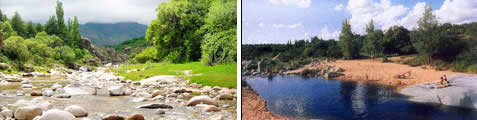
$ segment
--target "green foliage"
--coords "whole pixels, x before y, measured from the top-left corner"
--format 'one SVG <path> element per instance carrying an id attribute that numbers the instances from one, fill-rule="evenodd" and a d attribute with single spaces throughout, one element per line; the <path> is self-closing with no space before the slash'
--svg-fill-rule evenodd
<path id="1" fill-rule="evenodd" d="M 25 28 L 25 35 L 28 39 L 29 38 L 35 37 L 35 36 L 37 32 L 35 28 L 34 27 L 34 23 L 33 25 L 32 21 L 30 21 L 25 24 L 26 25 Z"/>
<path id="2" fill-rule="evenodd" d="M 9 59 L 17 61 L 21 63 L 25 63 L 31 61 L 31 54 L 28 50 L 28 48 L 26 44 L 24 44 L 24 39 L 21 37 L 17 36 L 13 36 L 11 37 L 10 37 L 4 41 L 4 49 L 5 53 L 9 58 Z"/>
<path id="3" fill-rule="evenodd" d="M 55 58 L 58 60 L 62 60 L 66 63 L 70 63 L 74 62 L 74 61 L 76 57 L 74 49 L 70 48 L 72 47 L 66 46 L 57 46 L 59 47 L 55 47 L 55 51 L 56 53 Z"/>
<path id="4" fill-rule="evenodd" d="M 189 1 L 171 0 L 167 2 L 162 2 L 157 9 L 157 18 L 152 21 L 149 26 L 146 33 L 146 39 L 155 45 L 157 49 L 159 54 L 158 58 L 162 59 L 166 57 L 172 61 L 177 62 L 194 61 L 198 60 L 201 56 L 200 51 L 200 44 L 202 39 L 202 35 L 199 29 L 204 23 L 204 18 L 208 11 L 209 1 Z"/>
<path id="5" fill-rule="evenodd" d="M 13 30 L 17 32 L 17 34 L 23 37 L 25 37 L 25 33 L 26 33 L 25 31 L 24 24 L 21 18 L 21 17 L 18 12 L 15 12 L 15 14 L 12 18 L 10 22 L 11 26 L 13 29 Z"/>
<path id="6" fill-rule="evenodd" d="M 157 53 L 157 49 L 156 49 L 152 47 L 147 47 L 149 48 L 144 49 L 141 53 L 137 54 L 134 59 L 136 60 L 136 62 L 140 63 L 144 63 L 148 61 L 157 61 L 157 57 L 156 59 Z"/>
<path id="7" fill-rule="evenodd" d="M 44 31 L 50 35 L 56 35 L 58 31 L 57 22 L 56 18 L 54 17 L 56 16 L 50 16 L 50 17 L 46 23 L 45 24 L 45 29 Z"/>
<path id="8" fill-rule="evenodd" d="M 376 57 L 382 54 L 384 48 L 383 47 L 383 40 L 382 40 L 384 35 L 382 31 L 380 30 L 375 30 L 373 20 L 371 20 L 366 29 L 367 33 L 365 42 L 363 48 L 366 54 L 372 57 Z"/>
<path id="9" fill-rule="evenodd" d="M 410 39 L 410 35 L 409 37 L 410 32 L 405 28 L 401 26 L 394 26 L 390 28 L 389 28 L 384 35 L 383 41 L 384 40 L 383 44 L 384 50 L 383 52 L 386 54 L 397 54 L 395 53 L 402 55 L 406 54 L 410 54 L 415 53 L 415 50 Z"/>
<path id="10" fill-rule="evenodd" d="M 0 22 L 0 32 L 2 32 L 3 36 L 2 36 L 4 40 L 9 38 L 11 36 L 16 36 L 17 34 L 17 32 L 13 30 L 13 29 L 9 23 L 10 22 L 3 22 L 5 23 Z"/>
<path id="11" fill-rule="evenodd" d="M 201 44 L 202 53 L 201 62 L 207 65 L 211 65 L 225 63 L 231 63 L 236 61 L 236 57 L 237 53 L 236 45 L 237 41 L 236 32 L 237 15 L 236 10 L 237 5 L 235 0 L 218 0 L 214 1 L 209 9 L 209 12 L 205 21 L 205 25 L 201 28 L 206 31 L 202 45 Z"/>
<path id="12" fill-rule="evenodd" d="M 1 8 L 0 10 L 0 22 L 3 22 L 7 20 L 3 18 L 3 14 Z"/>
<path id="13" fill-rule="evenodd" d="M 67 30 L 66 31 L 66 26 L 64 20 L 64 11 L 62 6 L 62 2 L 61 2 L 58 0 L 57 0 L 56 13 L 57 27 L 58 33 L 57 31 L 57 36 L 58 36 L 63 39 L 65 39 Z"/>
<path id="14" fill-rule="evenodd" d="M 340 36 L 339 37 L 339 44 L 342 50 L 343 57 L 346 59 L 353 59 L 359 57 L 360 55 L 359 53 L 361 48 L 361 44 L 362 38 L 358 37 L 358 36 L 353 34 L 351 30 L 351 26 L 348 22 L 348 20 L 344 20 Z"/>

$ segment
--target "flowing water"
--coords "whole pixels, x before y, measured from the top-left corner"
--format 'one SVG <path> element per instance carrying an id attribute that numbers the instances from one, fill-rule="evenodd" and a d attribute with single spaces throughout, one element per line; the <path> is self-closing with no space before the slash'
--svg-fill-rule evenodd
<path id="1" fill-rule="evenodd" d="M 320 77 L 308 78 L 298 76 L 278 75 L 269 78 L 257 76 L 250 76 L 245 78 L 248 83 L 267 103 L 268 110 L 275 114 L 291 118 L 300 119 L 368 119 L 373 120 L 377 119 L 394 120 L 427 119 L 432 120 L 477 119 L 477 111 L 473 110 L 444 106 L 423 104 L 411 102 L 407 100 L 408 97 L 397 93 L 397 90 L 391 87 L 361 82 L 348 82 L 336 80 L 325 80 Z"/>
<path id="2" fill-rule="evenodd" d="M 206 119 L 206 118 L 217 114 L 221 114 L 227 119 L 236 119 L 236 101 L 219 101 L 219 105 L 229 105 L 229 108 L 222 108 L 222 110 L 218 112 L 202 112 L 198 109 L 186 106 L 180 103 L 177 103 L 173 100 L 169 100 L 137 102 L 131 102 L 136 97 L 124 96 L 108 96 L 86 95 L 77 95 L 70 98 L 63 98 L 45 97 L 43 98 L 51 102 L 50 109 L 61 109 L 61 110 L 70 105 L 77 105 L 82 107 L 89 113 L 86 118 L 94 119 L 95 120 L 111 114 L 126 116 L 126 117 L 136 113 L 140 113 L 144 115 L 146 119 Z M 42 88 L 48 88 L 54 84 L 58 83 L 64 86 L 70 83 L 68 80 L 65 80 L 66 76 L 51 76 L 53 77 L 41 78 L 28 78 L 34 87 L 35 88 L 21 88 L 21 82 L 11 82 L 5 86 L 0 86 L 0 106 L 5 106 L 8 104 L 12 104 L 19 100 L 30 100 L 39 97 L 37 96 L 29 96 L 30 91 L 41 91 Z M 157 103 L 171 105 L 174 109 L 160 109 L 166 112 L 162 115 L 156 114 L 158 109 L 140 109 L 136 107 L 144 104 Z M 16 91 L 22 91 L 28 96 L 16 96 Z"/>

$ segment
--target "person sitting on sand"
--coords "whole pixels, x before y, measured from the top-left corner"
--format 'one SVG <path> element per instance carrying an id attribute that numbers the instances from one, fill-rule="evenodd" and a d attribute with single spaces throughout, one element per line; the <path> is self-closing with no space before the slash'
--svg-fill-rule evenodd
<path id="1" fill-rule="evenodd" d="M 441 85 L 447 85 L 449 82 L 448 83 L 446 75 L 442 76 L 439 78 L 441 79 L 440 82 Z"/>
<path id="2" fill-rule="evenodd" d="M 449 82 L 446 75 L 444 75 L 444 81 L 447 83 L 445 84 L 449 84 Z"/>

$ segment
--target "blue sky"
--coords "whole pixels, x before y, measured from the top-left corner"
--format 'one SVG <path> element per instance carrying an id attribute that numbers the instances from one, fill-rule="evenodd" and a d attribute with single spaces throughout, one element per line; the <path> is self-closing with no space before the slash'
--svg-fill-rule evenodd
<path id="1" fill-rule="evenodd" d="M 343 20 L 349 19 L 352 26 L 353 33 L 364 34 L 365 27 L 369 20 L 373 19 L 377 28 L 384 29 L 394 25 L 400 25 L 410 29 L 415 29 L 417 24 L 417 19 L 421 17 L 424 10 L 424 6 L 430 3 L 434 13 L 439 17 L 440 22 L 450 22 L 456 24 L 468 23 L 477 21 L 477 0 L 349 0 L 257 0 L 242 0 L 242 43 L 248 44 L 265 43 L 285 43 L 289 40 L 308 39 L 313 36 L 318 36 L 325 39 L 336 39 L 338 38 Z"/>

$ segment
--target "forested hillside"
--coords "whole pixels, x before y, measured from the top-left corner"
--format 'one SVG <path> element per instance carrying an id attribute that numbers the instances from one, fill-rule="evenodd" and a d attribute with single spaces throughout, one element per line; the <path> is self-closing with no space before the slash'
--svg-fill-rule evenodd
<path id="1" fill-rule="evenodd" d="M 121 22 L 117 23 L 92 23 L 80 24 L 80 27 L 81 35 L 90 39 L 92 43 L 98 45 L 102 46 L 109 45 L 117 45 L 124 41 L 134 38 L 144 36 L 147 28 L 147 26 L 145 25 L 134 22 Z"/>

